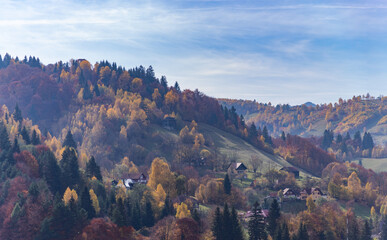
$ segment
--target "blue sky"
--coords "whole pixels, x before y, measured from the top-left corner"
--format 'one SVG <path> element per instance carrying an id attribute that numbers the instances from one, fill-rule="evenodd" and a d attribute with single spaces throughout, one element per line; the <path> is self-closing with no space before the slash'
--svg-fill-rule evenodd
<path id="1" fill-rule="evenodd" d="M 382 1 L 306 1 L 240 0 L 150 1 L 146 0 L 128 1 L 75 1 L 71 0 L 61 1 L 20 0 L 16 1 L 0 0 L 0 54 L 7 52 L 13 56 L 36 55 L 46 64 L 60 60 L 67 61 L 72 58 L 86 58 L 92 63 L 105 59 L 116 62 L 128 68 L 140 65 L 153 66 L 157 76 L 166 75 L 170 85 L 177 80 L 182 88 L 198 89 L 210 96 L 243 99 L 255 99 L 260 102 L 299 104 L 309 101 L 316 103 L 336 102 L 339 97 L 345 98 L 368 93 L 375 96 L 386 95 L 387 91 L 387 4 Z"/>

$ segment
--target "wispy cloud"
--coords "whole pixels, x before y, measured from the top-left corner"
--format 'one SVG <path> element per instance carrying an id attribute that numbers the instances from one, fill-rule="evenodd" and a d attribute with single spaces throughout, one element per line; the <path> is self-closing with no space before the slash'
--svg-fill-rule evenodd
<path id="1" fill-rule="evenodd" d="M 306 101 L 325 102 L 366 92 L 376 95 L 387 93 L 386 84 L 382 84 L 387 76 L 383 66 L 387 65 L 387 29 L 387 5 L 380 1 L 363 3 L 359 1 L 344 2 L 328 1 L 316 4 L 308 2 L 270 1 L 103 1 L 96 0 L 84 1 L 34 1 L 30 0 L 14 1 L 2 0 L 0 11 L 0 53 L 9 52 L 14 55 L 37 55 L 46 63 L 80 57 L 95 61 L 107 59 L 129 67 L 141 64 L 154 66 L 158 73 L 167 75 L 171 82 L 178 81 L 185 88 L 197 88 L 215 97 L 256 98 L 263 101 L 301 103 Z"/>

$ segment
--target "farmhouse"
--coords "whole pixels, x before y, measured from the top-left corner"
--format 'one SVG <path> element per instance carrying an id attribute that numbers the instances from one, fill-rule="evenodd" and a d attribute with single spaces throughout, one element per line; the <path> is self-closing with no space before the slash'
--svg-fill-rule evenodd
<path id="1" fill-rule="evenodd" d="M 232 163 L 230 164 L 228 169 L 230 169 L 228 170 L 232 172 L 231 173 L 237 174 L 244 173 L 245 170 L 247 170 L 247 168 L 244 164 L 239 162 L 240 163 Z"/>
<path id="2" fill-rule="evenodd" d="M 297 168 L 293 167 L 284 167 L 279 170 L 284 171 L 285 171 L 289 173 L 293 173 L 295 178 L 299 178 L 299 170 Z"/>

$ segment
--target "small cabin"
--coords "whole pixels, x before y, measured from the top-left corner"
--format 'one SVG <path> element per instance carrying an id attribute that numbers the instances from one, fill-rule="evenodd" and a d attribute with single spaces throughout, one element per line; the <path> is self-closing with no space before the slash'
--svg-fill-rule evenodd
<path id="1" fill-rule="evenodd" d="M 177 124 L 176 123 L 176 119 L 173 117 L 168 117 L 170 116 L 166 117 L 165 117 L 162 122 L 162 125 L 165 129 L 172 130 L 176 129 Z"/>
<path id="2" fill-rule="evenodd" d="M 244 173 L 245 170 L 247 170 L 247 168 L 244 164 L 239 162 L 240 163 L 232 163 L 230 164 L 228 169 L 232 172 L 230 173 L 238 173 L 236 174 Z"/>
<path id="3" fill-rule="evenodd" d="M 297 168 L 293 167 L 284 167 L 279 170 L 284 171 L 285 171 L 289 173 L 293 173 L 295 178 L 299 178 L 299 170 Z"/>

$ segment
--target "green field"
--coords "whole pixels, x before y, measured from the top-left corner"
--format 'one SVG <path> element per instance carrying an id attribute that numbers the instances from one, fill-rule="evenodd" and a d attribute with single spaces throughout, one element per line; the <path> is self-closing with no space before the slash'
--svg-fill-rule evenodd
<path id="1" fill-rule="evenodd" d="M 368 169 L 372 169 L 373 171 L 378 172 L 387 171 L 387 158 L 361 158 L 363 167 Z M 359 163 L 359 160 L 357 160 L 353 162 Z"/>
<path id="2" fill-rule="evenodd" d="M 278 169 L 284 166 L 292 166 L 292 165 L 279 156 L 272 155 L 259 150 L 244 140 L 236 136 L 211 126 L 206 124 L 198 123 L 198 131 L 203 134 L 206 139 L 209 137 L 216 147 L 219 153 L 237 162 L 243 162 L 248 167 L 250 166 L 249 161 L 252 155 L 258 156 L 263 162 L 261 169 L 258 169 L 258 172 L 265 172 L 269 169 L 276 168 Z M 166 141 L 174 141 L 178 140 L 179 131 L 169 131 L 158 125 L 151 125 L 151 130 L 153 135 L 158 135 Z M 146 148 L 149 150 L 154 149 L 157 147 L 150 141 Z M 162 154 L 169 159 L 173 157 L 171 152 L 166 152 Z M 312 176 L 311 175 L 300 169 L 300 175 L 303 176 Z"/>

